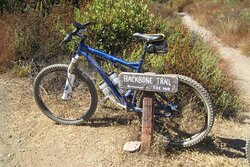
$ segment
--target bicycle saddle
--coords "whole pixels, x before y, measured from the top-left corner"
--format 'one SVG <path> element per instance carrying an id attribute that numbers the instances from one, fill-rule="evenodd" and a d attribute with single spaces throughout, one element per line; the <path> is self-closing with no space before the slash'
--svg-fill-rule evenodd
<path id="1" fill-rule="evenodd" d="M 163 40 L 164 40 L 165 35 L 163 34 L 147 34 L 135 33 L 134 32 L 133 37 L 138 38 L 140 39 L 151 43 L 152 42 L 159 42 Z"/>

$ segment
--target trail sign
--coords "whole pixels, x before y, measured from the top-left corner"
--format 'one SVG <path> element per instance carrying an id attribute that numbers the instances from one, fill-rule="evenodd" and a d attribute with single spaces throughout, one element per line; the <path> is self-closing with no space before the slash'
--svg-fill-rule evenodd
<path id="1" fill-rule="evenodd" d="M 155 93 L 153 92 L 170 92 L 174 93 L 178 91 L 178 79 L 179 78 L 174 75 L 161 75 L 150 73 L 132 73 L 122 72 L 119 76 L 119 87 L 122 88 L 134 90 L 139 90 L 144 91 L 143 105 L 142 112 L 142 125 L 141 146 L 141 150 L 150 150 L 153 139 L 154 112 L 155 108 L 154 109 Z"/>
<path id="2" fill-rule="evenodd" d="M 176 93 L 178 90 L 178 77 L 177 77 L 174 75 L 163 75 L 148 73 L 134 73 L 122 72 L 119 76 L 119 87 L 127 89 L 137 90 L 155 92 L 169 92 Z"/>

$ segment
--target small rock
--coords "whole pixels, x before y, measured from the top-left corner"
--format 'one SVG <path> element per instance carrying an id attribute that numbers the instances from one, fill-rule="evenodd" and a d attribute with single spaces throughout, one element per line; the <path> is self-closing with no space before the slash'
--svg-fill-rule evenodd
<path id="1" fill-rule="evenodd" d="M 129 141 L 131 142 L 126 142 L 123 147 L 123 150 L 126 151 L 131 152 L 135 152 L 139 150 L 140 148 L 141 142 L 139 141 Z"/>

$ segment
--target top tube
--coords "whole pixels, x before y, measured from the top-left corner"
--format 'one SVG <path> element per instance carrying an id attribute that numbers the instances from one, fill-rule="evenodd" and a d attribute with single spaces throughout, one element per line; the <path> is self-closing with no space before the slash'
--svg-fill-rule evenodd
<path id="1" fill-rule="evenodd" d="M 77 51 L 79 54 L 80 52 L 80 54 L 85 56 L 84 52 L 91 53 L 106 60 L 111 61 L 113 63 L 118 63 L 133 69 L 137 71 L 135 72 L 140 72 L 141 70 L 141 66 L 143 65 L 139 62 L 129 62 L 122 59 L 109 54 L 103 52 L 90 47 L 86 45 L 81 43 Z"/>

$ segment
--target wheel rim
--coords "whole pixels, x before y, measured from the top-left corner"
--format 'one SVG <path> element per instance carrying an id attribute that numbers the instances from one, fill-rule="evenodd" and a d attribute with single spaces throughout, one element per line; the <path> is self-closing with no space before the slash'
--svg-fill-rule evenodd
<path id="1" fill-rule="evenodd" d="M 85 81 L 84 83 L 82 77 L 76 74 L 72 92 L 70 100 L 65 101 L 61 99 L 66 81 L 67 77 L 67 72 L 64 70 L 57 70 L 59 69 L 52 71 L 46 75 L 44 75 L 41 79 L 38 90 L 39 94 L 39 97 L 42 103 L 42 107 L 46 110 L 48 114 L 56 119 L 59 119 L 65 121 L 73 121 L 82 120 L 84 116 L 88 111 L 90 109 L 91 103 L 91 94 L 89 90 L 89 86 L 88 86 Z"/>
<path id="2" fill-rule="evenodd" d="M 198 92 L 191 86 L 183 82 L 179 82 L 178 92 L 175 94 L 164 94 L 172 102 L 178 106 L 177 111 L 172 110 L 171 112 L 172 116 L 167 118 L 160 116 L 155 116 L 155 131 L 163 135 L 169 140 L 171 144 L 178 145 L 182 145 L 187 142 L 193 140 L 202 135 L 203 136 L 207 128 L 208 118 L 208 114 L 206 104 L 205 102 Z M 167 102 L 158 96 L 156 98 L 167 106 L 168 106 Z M 159 112 L 164 115 L 165 110 L 158 110 L 155 112 Z"/>

